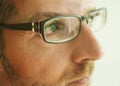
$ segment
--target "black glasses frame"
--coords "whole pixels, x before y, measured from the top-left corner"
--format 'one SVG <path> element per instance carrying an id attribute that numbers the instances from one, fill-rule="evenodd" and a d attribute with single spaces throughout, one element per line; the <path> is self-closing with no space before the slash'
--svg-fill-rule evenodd
<path id="1" fill-rule="evenodd" d="M 2 30 L 6 29 L 17 30 L 29 31 L 38 32 L 42 35 L 44 41 L 48 43 L 52 43 L 47 41 L 46 40 L 44 34 L 44 24 L 51 19 L 61 17 L 74 17 L 79 18 L 80 22 L 80 27 L 78 35 L 80 33 L 81 25 L 82 21 L 85 20 L 86 20 L 87 24 L 88 23 L 89 15 L 90 13 L 95 12 L 100 10 L 104 10 L 107 11 L 106 8 L 102 8 L 92 11 L 88 14 L 84 16 L 55 16 L 51 18 L 46 19 L 39 22 L 35 22 L 25 23 L 11 24 L 6 24 L 2 23 L 4 24 L 0 23 L 0 29 L 4 29 Z"/>

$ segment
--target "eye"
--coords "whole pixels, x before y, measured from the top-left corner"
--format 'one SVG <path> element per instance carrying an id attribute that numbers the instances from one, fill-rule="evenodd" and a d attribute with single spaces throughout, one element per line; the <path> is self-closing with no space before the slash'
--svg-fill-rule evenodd
<path id="1" fill-rule="evenodd" d="M 62 28 L 64 28 L 63 24 L 61 22 L 57 21 L 52 21 L 51 23 L 50 21 L 50 25 L 49 23 L 45 28 L 45 33 L 49 35 L 50 34 L 52 34 L 60 30 L 62 30 Z"/>
<path id="2" fill-rule="evenodd" d="M 91 12 L 93 13 L 89 14 L 88 20 L 88 24 L 91 28 L 92 30 L 97 31 L 104 25 L 105 19 L 105 12 L 103 11 L 97 11 L 95 12 Z"/>
<path id="3" fill-rule="evenodd" d="M 88 24 L 90 27 L 93 26 L 94 23 L 98 22 L 101 17 L 101 14 L 98 12 L 93 12 L 95 13 L 91 13 L 88 18 Z"/>
<path id="4" fill-rule="evenodd" d="M 99 17 L 100 13 L 93 13 L 95 14 L 91 14 L 89 17 L 90 20 L 92 21 L 98 17 Z"/>
<path id="5" fill-rule="evenodd" d="M 58 23 L 56 21 L 54 22 L 48 26 L 48 28 L 51 32 L 55 32 L 57 28 Z"/>

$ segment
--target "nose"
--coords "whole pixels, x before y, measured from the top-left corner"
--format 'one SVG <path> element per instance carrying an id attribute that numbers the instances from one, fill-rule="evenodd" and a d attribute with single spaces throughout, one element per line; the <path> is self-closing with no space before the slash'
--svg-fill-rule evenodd
<path id="1" fill-rule="evenodd" d="M 79 63 L 84 60 L 96 60 L 100 58 L 102 54 L 103 54 L 100 46 L 98 42 L 95 37 L 95 36 L 91 30 L 89 26 L 88 28 L 88 25 L 84 23 L 83 22 L 82 27 L 80 33 L 78 37 L 77 36 L 75 40 L 74 38 L 74 42 L 72 46 L 73 47 L 72 56 L 71 56 L 73 61 L 77 63 Z"/>

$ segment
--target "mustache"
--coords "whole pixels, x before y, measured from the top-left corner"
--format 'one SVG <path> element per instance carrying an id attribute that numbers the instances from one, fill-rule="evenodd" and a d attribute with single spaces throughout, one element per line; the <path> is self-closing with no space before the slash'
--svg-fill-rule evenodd
<path id="1" fill-rule="evenodd" d="M 61 80 L 66 82 L 67 83 L 72 81 L 81 79 L 87 77 L 91 76 L 94 70 L 94 61 L 86 61 L 88 62 L 84 62 L 78 65 L 74 65 L 77 67 L 74 67 L 71 71 L 63 72 L 65 73 L 61 76 Z"/>

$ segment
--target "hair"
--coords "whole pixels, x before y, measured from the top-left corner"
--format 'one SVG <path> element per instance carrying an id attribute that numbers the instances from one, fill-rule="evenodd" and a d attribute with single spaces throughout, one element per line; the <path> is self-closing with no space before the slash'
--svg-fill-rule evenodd
<path id="1" fill-rule="evenodd" d="M 4 23 L 12 16 L 13 16 L 14 13 L 15 15 L 15 10 L 16 10 L 15 6 L 13 2 L 13 0 L 0 0 L 0 23 Z M 1 60 L 4 47 L 4 40 L 3 35 L 3 31 L 4 30 L 0 29 L 0 60 Z"/>
<path id="2" fill-rule="evenodd" d="M 15 6 L 13 2 L 13 0 L 0 0 L 0 23 L 3 23 L 7 20 L 15 13 L 15 8 L 16 10 Z"/>

